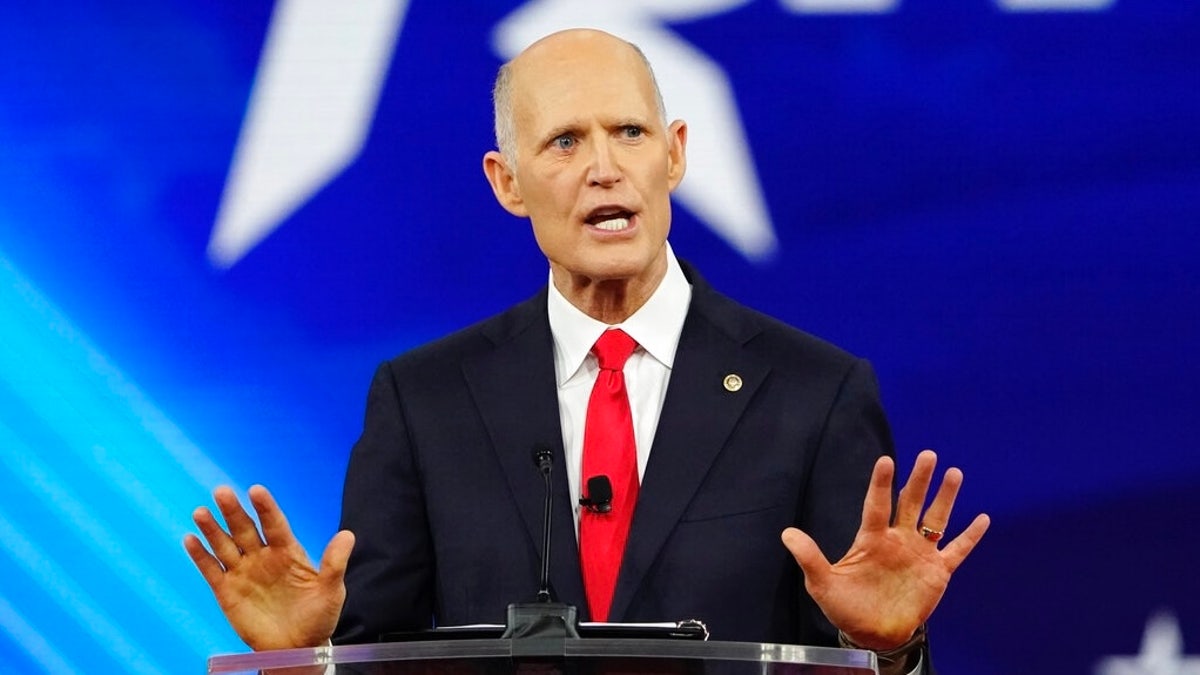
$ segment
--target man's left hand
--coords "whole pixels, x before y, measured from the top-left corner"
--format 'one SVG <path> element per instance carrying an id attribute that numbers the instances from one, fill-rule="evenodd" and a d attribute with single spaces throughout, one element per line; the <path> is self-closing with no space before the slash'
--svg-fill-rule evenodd
<path id="1" fill-rule="evenodd" d="M 786 528 L 781 538 L 804 572 L 806 590 L 831 622 L 855 644 L 875 650 L 887 650 L 906 642 L 933 612 L 946 590 L 950 577 L 982 538 L 990 523 L 989 516 L 980 513 L 965 531 L 939 550 L 938 543 L 947 524 L 964 475 L 958 468 L 948 469 L 930 507 L 921 514 L 938 458 L 928 449 L 918 455 L 912 473 L 897 499 L 894 520 L 892 516 L 891 486 L 895 469 L 893 460 L 883 456 L 876 463 L 864 503 L 862 523 L 851 548 L 842 559 L 831 565 L 812 538 L 797 528 Z"/>

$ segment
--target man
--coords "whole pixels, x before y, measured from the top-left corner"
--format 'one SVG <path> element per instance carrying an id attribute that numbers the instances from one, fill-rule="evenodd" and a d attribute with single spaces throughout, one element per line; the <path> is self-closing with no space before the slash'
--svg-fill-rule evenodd
<path id="1" fill-rule="evenodd" d="M 909 672 L 923 663 L 923 627 L 957 568 L 985 533 L 989 520 L 981 514 L 956 540 L 937 548 L 963 476 L 949 469 L 929 508 L 922 513 L 936 458 L 922 452 L 893 509 L 891 442 L 867 363 L 722 297 L 676 259 L 667 242 L 671 216 L 669 196 L 685 175 L 687 127 L 681 120 L 668 125 L 652 74 L 637 48 L 602 32 L 573 29 L 541 39 L 503 68 L 496 85 L 497 145 L 484 159 L 484 171 L 501 206 L 530 220 L 539 246 L 549 260 L 551 281 L 542 293 L 499 316 L 383 364 L 373 382 L 362 436 L 354 448 L 346 480 L 342 526 L 314 570 L 266 489 L 253 487 L 249 496 L 263 526 L 262 536 L 227 487 L 214 492 L 229 533 L 202 507 L 193 514 L 213 553 L 192 535 L 184 543 L 239 635 L 255 650 L 315 645 L 329 641 L 374 641 L 383 632 L 502 620 L 506 603 L 531 599 L 537 588 L 542 487 L 529 455 L 533 446 L 550 446 L 559 466 L 551 580 L 558 595 L 587 617 L 618 621 L 705 620 L 716 639 L 851 645 L 877 650 L 887 672 Z M 592 489 L 581 486 L 596 452 L 593 398 L 601 383 L 615 383 L 626 419 L 605 424 L 605 433 L 625 424 L 628 452 L 621 469 L 605 469 L 614 476 L 613 513 L 624 511 L 625 524 L 597 539 L 597 522 L 620 522 L 573 506 Z M 600 344 L 617 332 L 629 336 L 624 365 L 606 366 Z M 822 551 L 841 558 L 831 566 Z"/>

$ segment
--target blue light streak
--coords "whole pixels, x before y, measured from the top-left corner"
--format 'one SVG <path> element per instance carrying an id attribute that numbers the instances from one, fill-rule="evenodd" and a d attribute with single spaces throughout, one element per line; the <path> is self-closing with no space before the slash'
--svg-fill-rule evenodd
<path id="1" fill-rule="evenodd" d="M 0 626 L 49 672 L 72 672 L 74 660 L 94 668 L 96 659 L 110 659 L 133 673 L 173 672 L 182 663 L 200 664 L 211 653 L 241 649 L 230 632 L 212 619 L 214 602 L 181 550 L 180 539 L 191 527 L 188 516 L 195 504 L 206 502 L 212 486 L 235 483 L 57 308 L 0 253 L 0 394 L 8 400 L 0 409 L 0 472 L 14 490 L 0 498 L 0 552 L 35 583 L 12 591 L 0 606 Z M 60 614 L 69 617 L 81 630 L 63 630 L 53 622 Z"/>

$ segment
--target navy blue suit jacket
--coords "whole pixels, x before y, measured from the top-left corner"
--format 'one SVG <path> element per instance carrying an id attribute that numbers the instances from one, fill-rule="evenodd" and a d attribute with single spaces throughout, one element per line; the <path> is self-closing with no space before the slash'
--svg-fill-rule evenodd
<path id="1" fill-rule="evenodd" d="M 685 264 L 693 294 L 636 509 L 610 615 L 612 621 L 704 620 L 715 639 L 833 645 L 837 634 L 805 592 L 801 572 L 779 538 L 784 527 L 797 525 L 812 535 L 832 561 L 847 551 L 858 527 L 871 468 L 878 457 L 893 450 L 870 364 L 825 342 L 744 307 L 715 291 Z M 352 452 L 345 483 L 342 525 L 358 536 L 347 574 L 348 595 L 335 642 L 370 642 L 387 632 L 472 623 L 503 623 L 507 603 L 532 600 L 538 588 L 544 487 L 530 455 L 535 444 L 550 445 L 558 467 L 565 466 L 545 289 L 504 313 L 380 365 L 370 389 L 363 433 Z M 551 583 L 559 601 L 576 605 L 585 621 L 587 616 L 566 475 L 555 470 Z M 733 372 L 745 382 L 740 391 L 727 392 L 722 380 Z"/>

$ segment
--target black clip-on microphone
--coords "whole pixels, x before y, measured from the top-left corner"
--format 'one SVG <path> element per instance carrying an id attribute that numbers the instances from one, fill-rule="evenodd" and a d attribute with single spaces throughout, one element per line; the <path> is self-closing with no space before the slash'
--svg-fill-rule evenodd
<path id="1" fill-rule="evenodd" d="M 611 482 L 606 475 L 601 474 L 590 477 L 587 481 L 587 496 L 579 498 L 579 504 L 591 512 L 601 514 L 611 513 L 612 508 L 613 492 Z"/>
<path id="2" fill-rule="evenodd" d="M 562 649 L 553 649 L 553 643 L 565 638 L 579 638 L 577 607 L 554 601 L 550 588 L 549 576 L 552 522 L 552 486 L 551 475 L 554 455 L 548 446 L 540 444 L 533 448 L 533 461 L 544 478 L 545 490 L 540 587 L 534 603 L 515 603 L 508 605 L 506 627 L 501 639 L 532 640 L 524 643 L 514 642 L 512 647 L 513 655 L 535 655 L 562 654 Z"/>

